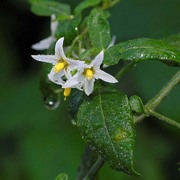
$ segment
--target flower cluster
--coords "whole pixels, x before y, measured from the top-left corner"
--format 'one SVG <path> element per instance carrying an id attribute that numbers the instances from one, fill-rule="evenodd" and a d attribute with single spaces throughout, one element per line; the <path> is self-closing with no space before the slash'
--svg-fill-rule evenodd
<path id="1" fill-rule="evenodd" d="M 63 46 L 64 38 L 62 37 L 56 42 L 55 47 L 55 55 L 32 55 L 32 56 L 35 60 L 43 62 L 50 63 L 53 65 L 52 69 L 48 75 L 49 80 L 57 84 L 62 86 L 63 89 L 64 87 L 64 95 L 65 97 L 69 96 L 70 92 L 71 92 L 71 88 L 76 88 L 80 90 L 84 90 L 84 91 L 88 96 L 93 92 L 95 79 L 100 79 L 106 82 L 113 83 L 119 82 L 114 78 L 114 77 L 100 69 L 104 56 L 104 52 L 102 51 L 100 52 L 90 64 L 88 64 L 84 61 L 76 60 L 66 57 L 65 52 L 64 54 Z"/>

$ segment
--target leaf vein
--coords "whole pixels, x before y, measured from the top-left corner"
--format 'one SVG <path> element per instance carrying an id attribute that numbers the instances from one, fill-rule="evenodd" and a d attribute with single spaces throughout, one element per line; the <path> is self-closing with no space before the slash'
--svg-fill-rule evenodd
<path id="1" fill-rule="evenodd" d="M 101 95 L 99 92 L 99 101 L 101 113 L 104 125 L 106 126 L 104 126 L 105 128 L 105 132 L 106 130 L 109 140 L 110 140 L 113 151 L 115 154 L 115 155 L 119 155 L 118 154 L 115 148 L 111 139 L 111 137 L 108 129 L 107 126 L 105 119 L 105 117 L 103 111 L 102 102 Z"/>

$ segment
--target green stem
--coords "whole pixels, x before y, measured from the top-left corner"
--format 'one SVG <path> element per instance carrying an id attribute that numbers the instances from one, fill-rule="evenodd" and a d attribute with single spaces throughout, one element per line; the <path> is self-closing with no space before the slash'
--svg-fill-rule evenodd
<path id="1" fill-rule="evenodd" d="M 78 168 L 77 177 L 76 175 L 76 180 L 82 180 L 84 178 L 91 168 L 95 163 L 97 160 L 99 156 L 98 154 L 87 145 L 86 145 L 83 155 L 82 155 L 80 164 Z"/>
<path id="2" fill-rule="evenodd" d="M 145 106 L 145 113 L 140 115 L 140 116 L 135 117 L 134 120 L 135 123 L 141 122 L 143 120 L 148 116 L 151 115 L 171 124 L 176 126 L 179 127 L 179 123 L 178 123 L 175 121 L 156 112 L 154 110 L 164 99 L 173 89 L 174 87 L 180 83 L 180 71 L 178 71 L 171 79 L 166 85 L 166 86 L 161 89 Z"/>
<path id="3" fill-rule="evenodd" d="M 83 36 L 87 33 L 88 29 L 86 28 L 85 28 L 82 33 L 75 38 L 72 43 L 70 48 L 69 49 L 67 53 L 67 56 L 70 56 L 71 55 L 75 45 L 79 40 L 83 38 Z"/>
<path id="4" fill-rule="evenodd" d="M 112 2 L 110 7 L 113 7 L 114 6 L 122 0 L 116 0 L 112 1 Z"/>
<path id="5" fill-rule="evenodd" d="M 140 122 L 146 118 L 147 116 L 144 114 L 142 114 L 138 116 L 134 116 L 134 122 L 135 124 Z"/>
<path id="6" fill-rule="evenodd" d="M 110 1 L 104 2 L 102 9 L 103 10 L 104 10 L 108 9 L 112 7 L 121 1 L 122 0 L 113 0 L 115 1 Z"/>
<path id="7" fill-rule="evenodd" d="M 152 110 L 150 110 L 149 113 L 149 115 L 156 117 L 158 119 L 166 122 L 179 128 L 180 128 L 180 123 L 177 122 L 167 117 L 156 112 Z"/>
<path id="8" fill-rule="evenodd" d="M 91 180 L 95 177 L 96 173 L 97 173 L 104 163 L 105 162 L 100 156 L 98 160 L 97 158 L 97 160 L 86 175 L 83 179 L 84 180 Z"/>
<path id="9" fill-rule="evenodd" d="M 124 74 L 128 69 L 129 71 L 129 67 L 130 68 L 137 62 L 133 61 L 127 64 L 117 73 L 116 78 L 117 79 L 119 80 Z"/>
<path id="10" fill-rule="evenodd" d="M 155 98 L 153 98 L 146 104 L 146 108 L 153 110 L 159 105 L 168 94 L 172 91 L 174 87 L 180 83 L 180 71 L 178 71 L 171 79 L 164 88 L 161 89 L 154 97 Z"/>

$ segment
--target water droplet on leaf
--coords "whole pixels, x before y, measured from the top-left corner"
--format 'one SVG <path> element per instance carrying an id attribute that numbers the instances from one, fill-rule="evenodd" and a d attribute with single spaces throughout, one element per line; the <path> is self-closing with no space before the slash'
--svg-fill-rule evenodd
<path id="1" fill-rule="evenodd" d="M 44 106 L 48 109 L 53 110 L 57 108 L 59 106 L 60 102 L 59 97 L 44 97 L 43 101 L 44 99 Z"/>

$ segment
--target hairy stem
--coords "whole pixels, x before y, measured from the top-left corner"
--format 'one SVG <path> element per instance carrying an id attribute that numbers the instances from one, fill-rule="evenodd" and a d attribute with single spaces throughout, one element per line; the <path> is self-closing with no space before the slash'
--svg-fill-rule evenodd
<path id="1" fill-rule="evenodd" d="M 164 100 L 164 99 L 173 89 L 174 87 L 180 83 L 180 71 L 178 71 L 164 87 L 145 105 L 145 113 L 138 116 L 134 118 L 135 123 L 137 123 L 143 120 L 148 116 L 151 115 L 157 117 L 157 118 L 167 122 L 170 124 L 174 125 L 178 127 L 180 127 L 179 126 L 176 121 L 173 120 L 169 118 L 159 114 L 153 110 Z"/>
<path id="2" fill-rule="evenodd" d="M 154 97 L 155 98 L 153 98 L 146 104 L 146 108 L 153 110 L 159 105 L 168 94 L 172 91 L 174 87 L 180 83 L 180 71 L 178 71 L 171 79 L 166 85 L 166 86 L 161 89 Z"/>
<path id="3" fill-rule="evenodd" d="M 170 118 L 160 114 L 152 110 L 150 110 L 149 113 L 150 115 L 156 117 L 158 119 L 166 122 L 179 128 L 180 128 L 180 123 L 177 122 L 171 119 Z"/>

